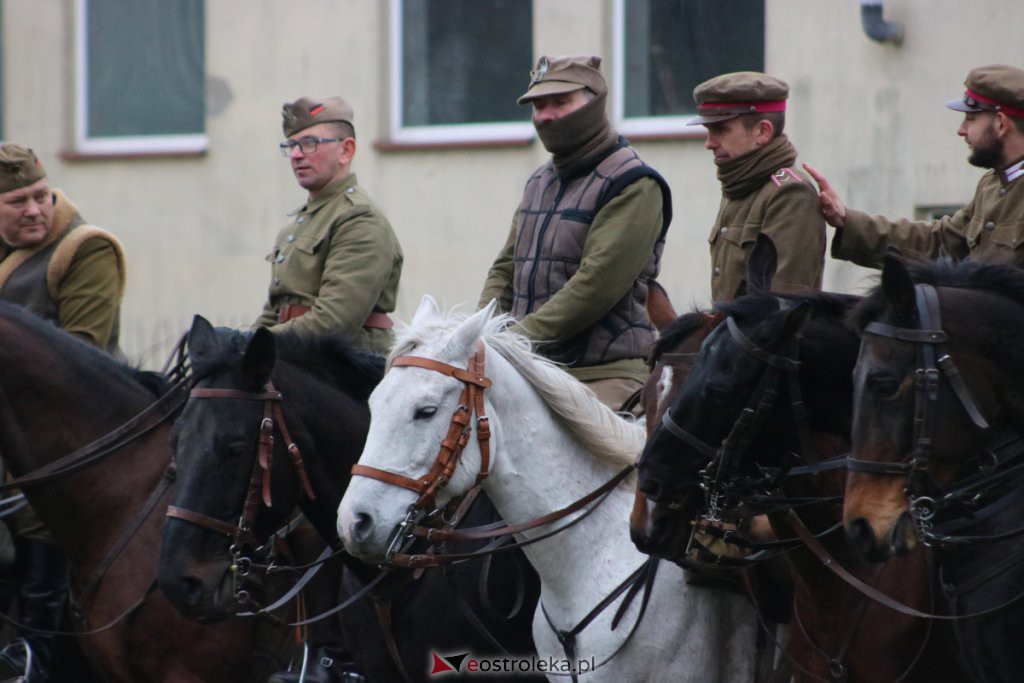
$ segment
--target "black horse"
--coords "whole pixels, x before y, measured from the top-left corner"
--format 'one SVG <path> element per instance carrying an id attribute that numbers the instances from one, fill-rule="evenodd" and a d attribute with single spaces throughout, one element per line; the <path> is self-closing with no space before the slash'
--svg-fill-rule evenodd
<path id="1" fill-rule="evenodd" d="M 187 341 L 197 387 L 175 426 L 173 444 L 178 464 L 178 493 L 172 505 L 236 527 L 247 501 L 258 503 L 250 513 L 252 545 L 260 545 L 285 523 L 296 504 L 329 544 L 340 548 L 335 528 L 337 508 L 365 439 L 370 419 L 366 399 L 382 375 L 383 361 L 357 353 L 337 338 L 306 339 L 291 335 L 272 336 L 265 328 L 248 333 L 215 328 L 197 315 Z M 486 563 L 476 562 L 418 574 L 400 570 L 340 614 L 347 647 L 371 681 L 425 680 L 431 670 L 432 654 L 503 654 L 494 640 L 511 653 L 533 653 L 531 622 L 540 584 L 526 562 L 511 552 Z M 221 620 L 249 607 L 236 601 L 239 549 L 231 534 L 177 517 L 167 519 L 162 546 L 160 586 L 184 615 L 205 620 Z M 267 402 L 221 396 L 216 390 L 263 396 L 269 383 L 282 394 L 271 458 L 260 452 L 260 438 L 266 439 Z M 364 587 L 379 571 L 342 554 L 345 565 L 343 598 Z M 465 524 L 484 524 L 495 520 L 488 500 L 479 498 L 465 519 Z M 303 467 L 298 467 L 280 430 L 283 423 L 301 455 Z M 254 494 L 249 494 L 254 468 L 260 481 Z M 389 651 L 391 644 L 397 646 L 402 672 Z M 299 471 L 307 472 L 310 490 L 306 490 Z M 375 607 L 389 605 L 382 620 Z M 257 458 L 263 458 L 268 470 L 263 474 Z M 205 390 L 214 395 L 196 399 Z M 516 614 L 508 621 L 500 614 Z"/>
<path id="2" fill-rule="evenodd" d="M 805 469 L 811 463 L 842 455 L 849 443 L 852 409 L 851 372 L 858 354 L 859 338 L 844 322 L 858 297 L 826 293 L 774 294 L 767 292 L 772 267 L 764 280 L 753 278 L 750 294 L 715 307 L 728 318 L 706 340 L 695 365 L 668 410 L 668 419 L 651 435 L 639 464 L 639 489 L 664 508 L 676 508 L 680 516 L 691 520 L 701 512 L 728 520 L 741 502 L 747 519 L 760 505 L 767 511 L 776 537 L 793 539 L 797 533 L 787 500 L 797 500 L 800 523 L 818 533 L 827 551 L 860 578 L 922 609 L 931 607 L 928 573 L 924 553 L 918 553 L 878 576 L 835 531 L 841 515 L 844 469 L 786 477 L 785 471 Z M 928 622 L 899 615 L 869 600 L 834 575 L 807 548 L 788 553 L 795 589 L 788 651 L 796 667 L 797 679 L 873 681 L 957 679 L 943 652 L 944 639 L 936 636 Z M 660 539 L 655 529 L 647 548 L 657 554 L 659 541 L 670 555 L 678 555 L 683 539 Z"/>
<path id="3" fill-rule="evenodd" d="M 1024 359 L 1024 271 L 1012 266 L 980 263 L 907 263 L 887 256 L 880 284 L 856 310 L 855 323 L 864 333 L 855 375 L 856 388 L 853 448 L 844 514 L 848 536 L 867 557 L 879 561 L 908 551 L 921 541 L 934 547 L 944 591 L 953 614 L 964 617 L 953 622 L 965 665 L 979 681 L 1017 681 L 1024 670 L 1024 650 L 1018 642 L 1024 628 L 1024 537 Z"/>

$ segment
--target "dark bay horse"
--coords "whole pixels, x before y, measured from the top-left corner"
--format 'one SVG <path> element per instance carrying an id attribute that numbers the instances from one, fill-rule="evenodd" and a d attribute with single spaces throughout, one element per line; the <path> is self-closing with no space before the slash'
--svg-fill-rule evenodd
<path id="1" fill-rule="evenodd" d="M 857 366 L 852 456 L 843 517 L 850 540 L 870 559 L 877 561 L 910 552 L 920 541 L 934 547 L 943 590 L 953 614 L 964 617 L 953 622 L 965 666 L 979 682 L 1017 681 L 1024 671 L 1024 652 L 1018 637 L 1024 630 L 1024 444 L 1024 346 L 1024 272 L 1016 267 L 981 263 L 907 263 L 887 256 L 880 284 L 856 311 L 855 322 L 864 333 Z"/>
<path id="2" fill-rule="evenodd" d="M 807 465 L 809 460 L 841 454 L 849 439 L 852 389 L 850 378 L 860 340 L 843 322 L 857 297 L 830 294 L 776 295 L 753 288 L 752 293 L 715 309 L 728 318 L 707 337 L 694 368 L 667 410 L 673 425 L 661 425 L 650 437 L 641 460 L 639 489 L 659 505 L 690 521 L 704 505 L 720 503 L 723 520 L 736 508 L 738 485 L 753 481 L 762 493 L 780 496 L 779 481 L 765 481 L 765 474 Z M 788 553 L 795 589 L 788 650 L 799 680 L 899 681 L 957 680 L 943 655 L 944 641 L 929 622 L 899 615 L 861 595 L 832 574 L 805 548 Z M 813 503 L 799 507 L 799 519 L 817 534 L 831 555 L 858 576 L 884 591 L 925 609 L 932 607 L 928 569 L 924 552 L 905 559 L 903 564 L 878 574 L 837 533 L 844 476 L 842 470 L 828 470 L 815 475 L 781 479 L 786 496 Z M 649 550 L 677 557 L 687 541 L 659 530 L 654 522 L 646 538 Z M 766 505 L 777 538 L 794 538 L 795 534 L 784 500 Z M 666 526 L 672 513 L 662 511 Z M 806 405 L 806 418 L 798 409 Z"/>
<path id="3" fill-rule="evenodd" d="M 214 328 L 197 315 L 188 338 L 197 391 L 223 389 L 261 395 L 269 379 L 284 398 L 280 403 L 284 423 L 300 452 L 312 491 L 306 491 L 283 438 L 277 432 L 269 471 L 271 507 L 261 503 L 253 521 L 253 538 L 263 540 L 282 526 L 297 504 L 323 537 L 338 546 L 335 522 L 339 502 L 364 442 L 370 419 L 366 398 L 383 374 L 383 361 L 356 353 L 338 338 L 305 339 L 289 335 L 274 336 L 264 329 L 249 333 Z M 400 570 L 382 586 L 341 613 L 341 626 L 349 649 L 370 681 L 427 680 L 432 654 L 501 653 L 490 637 L 471 623 L 478 617 L 490 634 L 512 653 L 532 653 L 531 620 L 540 587 L 533 572 L 513 554 L 501 554 L 488 563 L 489 571 L 479 562 L 458 565 L 445 571 L 429 569 L 419 578 Z M 257 458 L 265 402 L 221 397 L 191 398 L 175 426 L 174 442 L 180 483 L 173 505 L 223 521 L 233 528 L 241 516 Z M 236 602 L 230 536 L 180 518 L 169 518 L 164 533 L 159 584 L 181 611 L 194 619 L 219 620 L 251 607 Z M 346 592 L 354 592 L 377 575 L 378 570 L 344 555 Z M 373 602 L 386 599 L 390 604 L 390 631 L 405 673 L 396 668 Z M 486 500 L 480 497 L 466 517 L 467 525 L 492 522 Z M 497 616 L 518 612 L 510 621 Z"/>
<path id="4" fill-rule="evenodd" d="M 141 520 L 138 515 L 160 483 L 170 461 L 169 424 L 166 420 L 106 457 L 62 477 L 24 487 L 25 494 L 71 563 L 71 597 L 80 603 L 81 617 L 74 623 L 79 631 L 99 629 L 123 617 L 112 627 L 92 635 L 80 635 L 81 645 L 97 669 L 110 681 L 140 682 L 248 681 L 253 662 L 253 623 L 231 623 L 207 627 L 181 618 L 161 594 L 153 590 L 164 507 L 173 487 L 152 506 L 152 511 Z M 32 473 L 119 428 L 156 401 L 159 391 L 154 376 L 129 369 L 103 353 L 14 306 L 0 303 L 0 451 L 8 468 L 16 477 Z"/>

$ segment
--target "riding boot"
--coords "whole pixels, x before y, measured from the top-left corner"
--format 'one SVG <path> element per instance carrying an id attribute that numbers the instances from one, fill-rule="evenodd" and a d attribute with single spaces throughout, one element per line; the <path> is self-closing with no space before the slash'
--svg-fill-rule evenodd
<path id="1" fill-rule="evenodd" d="M 56 635 L 47 632 L 59 631 L 68 592 L 68 564 L 64 556 L 55 544 L 35 539 L 17 539 L 18 573 L 21 583 L 18 595 L 17 621 L 23 628 L 19 629 L 19 638 L 8 644 L 0 653 L 0 681 L 21 677 L 24 683 L 48 683 Z"/>
<path id="2" fill-rule="evenodd" d="M 335 615 L 309 625 L 309 641 L 310 645 L 305 677 L 300 680 L 304 683 L 354 683 L 364 680 L 357 665 L 346 651 L 343 644 L 339 618 Z M 303 591 L 302 595 L 307 617 L 314 617 L 328 611 L 339 603 L 342 568 L 339 562 L 325 562 Z M 314 563 L 326 544 L 312 526 L 304 524 L 289 535 L 288 541 L 297 564 Z M 275 673 L 268 679 L 268 683 L 299 683 L 303 659 L 299 657 L 289 671 Z"/>

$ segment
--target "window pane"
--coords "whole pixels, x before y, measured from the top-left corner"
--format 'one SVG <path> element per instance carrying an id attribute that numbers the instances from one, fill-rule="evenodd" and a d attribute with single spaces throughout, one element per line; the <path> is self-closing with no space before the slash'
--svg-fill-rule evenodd
<path id="1" fill-rule="evenodd" d="M 529 111 L 514 102 L 528 85 L 532 59 L 532 0 L 405 0 L 402 5 L 402 126 L 474 123 L 519 122 L 529 119 Z"/>
<path id="2" fill-rule="evenodd" d="M 745 70 L 764 71 L 764 0 L 624 0 L 626 67 L 624 113 L 626 117 L 639 117 L 677 115 L 694 111 L 692 92 L 697 84 L 722 73 Z"/>
<path id="3" fill-rule="evenodd" d="M 204 1 L 198 0 L 88 0 L 86 9 L 87 99 L 87 137 L 148 136 L 203 133 L 204 129 Z"/>

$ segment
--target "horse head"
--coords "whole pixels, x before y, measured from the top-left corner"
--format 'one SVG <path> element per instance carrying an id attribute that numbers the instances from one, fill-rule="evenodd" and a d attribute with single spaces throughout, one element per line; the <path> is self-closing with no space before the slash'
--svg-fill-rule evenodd
<path id="1" fill-rule="evenodd" d="M 274 335 L 262 327 L 251 333 L 216 328 L 197 315 L 188 336 L 190 362 L 197 382 L 172 434 L 179 483 L 163 533 L 160 587 L 184 615 L 205 620 L 223 619 L 246 607 L 247 582 L 242 575 L 248 565 L 266 563 L 273 548 L 268 542 L 299 505 L 325 538 L 334 538 L 334 511 L 365 433 L 368 416 L 364 401 L 369 389 L 357 385 L 375 383 L 379 367 L 364 362 L 344 345 L 327 348 L 329 340 L 307 340 L 287 335 Z M 302 359 L 309 367 L 290 362 L 291 357 Z M 319 457 L 319 452 L 331 453 L 331 458 Z"/>
<path id="2" fill-rule="evenodd" d="M 1008 387 L 1007 374 L 994 355 L 987 358 L 985 349 L 994 347 L 1008 332 L 993 328 L 993 313 L 1019 318 L 1020 311 L 1007 310 L 1008 301 L 995 292 L 999 267 L 968 263 L 953 267 L 943 264 L 909 264 L 891 255 L 885 258 L 880 285 L 851 316 L 863 339 L 854 373 L 854 414 L 851 463 L 844 504 L 844 524 L 849 538 L 867 559 L 879 562 L 916 546 L 915 519 L 931 497 L 949 485 L 965 460 L 981 452 L 987 429 L 973 419 L 966 405 L 976 401 L 978 415 L 995 416 L 1000 408 L 999 395 L 1017 391 Z M 943 366 L 957 368 L 955 383 L 964 382 L 965 391 L 958 390 Z"/>
<path id="3" fill-rule="evenodd" d="M 390 359 L 391 366 L 368 400 L 373 418 L 357 471 L 339 507 L 337 529 L 348 551 L 366 561 L 382 561 L 390 545 L 392 531 L 403 517 L 413 521 L 468 490 L 475 482 L 483 464 L 479 435 L 480 429 L 475 401 L 467 405 L 466 392 L 472 384 L 462 378 L 463 371 L 485 378 L 487 366 L 480 376 L 473 367 L 485 326 L 492 320 L 496 306 L 495 301 L 449 330 L 433 298 L 426 295 L 409 325 L 409 333 L 398 341 Z M 445 458 L 451 459 L 440 470 L 438 464 Z M 457 451 L 452 446 L 454 441 L 462 441 Z M 421 359 L 428 359 L 426 365 L 417 365 Z M 423 494 L 429 493 L 429 505 Z"/>

